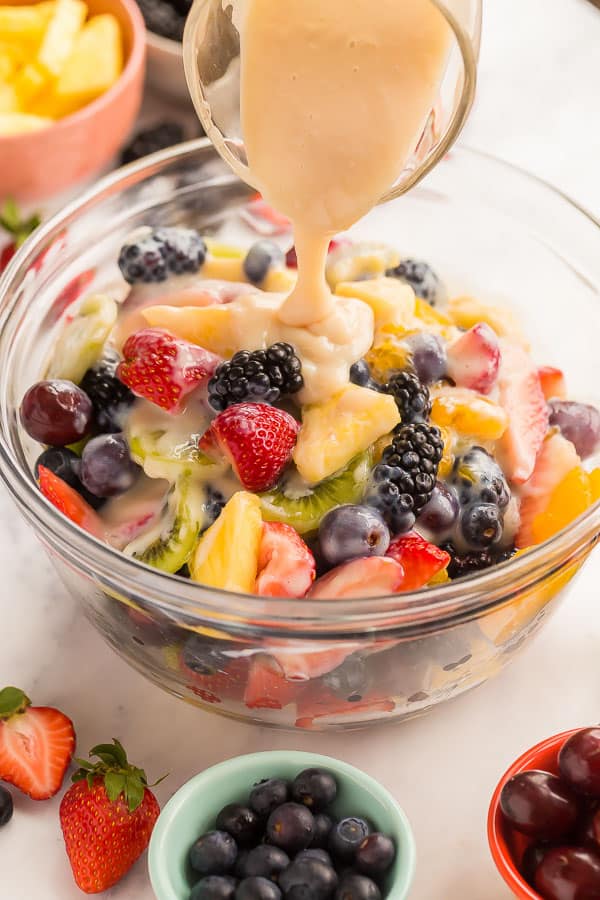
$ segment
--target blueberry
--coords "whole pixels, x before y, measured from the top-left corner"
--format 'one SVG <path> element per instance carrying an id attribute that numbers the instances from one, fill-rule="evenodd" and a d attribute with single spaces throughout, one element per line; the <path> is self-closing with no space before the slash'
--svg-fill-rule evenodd
<path id="1" fill-rule="evenodd" d="M 335 860 L 340 863 L 353 863 L 358 848 L 371 832 L 369 825 L 364 819 L 356 817 L 347 817 L 338 822 L 333 828 L 330 835 L 328 848 Z"/>
<path id="2" fill-rule="evenodd" d="M 273 881 L 277 881 L 279 874 L 290 864 L 290 860 L 287 854 L 281 848 L 266 844 L 262 844 L 249 850 L 239 868 L 240 877 L 261 876 Z"/>
<path id="3" fill-rule="evenodd" d="M 469 506 L 463 513 L 461 524 L 462 532 L 465 540 L 473 549 L 484 549 L 491 546 L 499 541 L 502 535 L 503 529 L 502 513 L 496 505 L 489 503 L 480 503 Z"/>
<path id="4" fill-rule="evenodd" d="M 511 492 L 505 475 L 498 463 L 483 447 L 475 446 L 456 458 L 451 476 L 451 481 L 458 493 L 458 499 L 463 506 L 467 506 L 474 501 L 479 500 L 485 503 L 497 504 L 503 510 L 508 504 L 511 497 Z"/>
<path id="5" fill-rule="evenodd" d="M 345 504 L 328 511 L 321 521 L 319 531 L 320 550 L 325 562 L 333 566 L 358 557 L 382 556 L 386 553 L 390 540 L 390 534 L 387 526 L 378 512 L 368 507 L 349 504 Z"/>
<path id="6" fill-rule="evenodd" d="M 412 365 L 420 381 L 427 385 L 434 383 L 444 378 L 446 374 L 447 361 L 445 349 L 440 339 L 435 335 L 428 332 L 419 332 L 407 338 L 407 343 L 411 351 Z"/>
<path id="7" fill-rule="evenodd" d="M 598 448 L 600 441 L 600 412 L 593 406 L 571 401 L 551 400 L 549 404 L 549 422 L 551 426 L 557 426 L 565 438 L 573 443 L 580 457 L 584 459 L 592 455 Z"/>
<path id="8" fill-rule="evenodd" d="M 286 900 L 328 900 L 333 894 L 337 885 L 337 876 L 333 868 L 322 860 L 305 856 L 297 859 L 280 875 L 280 885 Z"/>
<path id="9" fill-rule="evenodd" d="M 274 242 L 267 240 L 259 240 L 250 247 L 243 262 L 243 270 L 248 280 L 254 284 L 258 284 L 262 282 L 268 273 L 269 269 L 274 266 L 284 266 L 285 262 L 285 255 L 281 249 Z"/>
<path id="10" fill-rule="evenodd" d="M 335 900 L 381 900 L 381 893 L 376 883 L 366 876 L 355 873 L 349 873 L 342 878 L 335 895 Z"/>
<path id="11" fill-rule="evenodd" d="M 365 839 L 356 852 L 355 863 L 360 872 L 368 876 L 379 878 L 389 869 L 395 858 L 395 847 L 393 841 L 386 835 L 379 832 L 374 832 Z"/>
<path id="12" fill-rule="evenodd" d="M 35 464 L 35 474 L 37 479 L 39 466 L 43 466 L 51 471 L 65 482 L 76 490 L 81 490 L 81 483 L 78 474 L 80 460 L 77 454 L 67 448 L 50 447 L 44 451 L 38 458 Z"/>
<path id="13" fill-rule="evenodd" d="M 246 846 L 255 842 L 259 839 L 260 831 L 260 823 L 257 815 L 251 808 L 236 803 L 232 803 L 224 807 L 219 813 L 216 820 L 216 829 L 230 834 L 239 846 Z"/>
<path id="14" fill-rule="evenodd" d="M 314 819 L 309 809 L 303 805 L 289 802 L 280 806 L 272 812 L 268 819 L 266 832 L 268 838 L 271 843 L 283 849 L 290 855 L 308 847 L 314 835 Z"/>
<path id="15" fill-rule="evenodd" d="M 349 702 L 356 702 L 361 700 L 369 685 L 369 674 L 364 658 L 353 654 L 345 660 L 341 665 L 324 676 L 323 681 L 329 690 Z"/>
<path id="16" fill-rule="evenodd" d="M 396 278 L 409 284 L 413 289 L 416 295 L 434 306 L 439 302 L 443 301 L 445 294 L 443 286 L 439 278 L 429 264 L 421 260 L 406 258 L 395 267 L 386 271 L 386 276 Z"/>
<path id="17" fill-rule="evenodd" d="M 183 647 L 182 660 L 185 666 L 192 671 L 202 675 L 212 675 L 225 669 L 231 661 L 231 657 L 226 655 L 226 651 L 231 645 L 226 642 L 209 638 L 196 634 L 192 634 L 186 640 Z"/>
<path id="18" fill-rule="evenodd" d="M 455 524 L 459 514 L 459 504 L 455 492 L 442 482 L 437 481 L 430 499 L 420 513 L 417 519 L 417 526 L 428 531 L 436 540 L 443 540 L 449 533 Z"/>
<path id="19" fill-rule="evenodd" d="M 349 376 L 350 374 L 350 382 L 359 386 L 368 386 L 371 379 L 371 372 L 369 366 L 365 359 L 360 359 L 351 366 Z"/>
<path id="20" fill-rule="evenodd" d="M 194 870 L 202 875 L 222 875 L 231 871 L 235 864 L 237 856 L 237 845 L 233 838 L 227 833 L 223 831 L 211 831 L 198 838 L 192 846 L 189 855 L 190 864 Z"/>
<path id="21" fill-rule="evenodd" d="M 262 781 L 255 785 L 250 793 L 249 802 L 250 807 L 260 816 L 266 818 L 278 807 L 286 803 L 289 797 L 289 785 L 285 780 L 278 778 L 270 778 Z"/>
<path id="22" fill-rule="evenodd" d="M 329 867 L 333 867 L 333 865 L 330 854 L 324 849 L 315 847 L 311 847 L 299 852 L 296 856 L 294 861 L 296 862 L 302 859 L 317 859 Z"/>
<path id="23" fill-rule="evenodd" d="M 277 885 L 263 877 L 258 876 L 246 878 L 238 884 L 235 894 L 235 900 L 281 900 L 282 894 Z"/>
<path id="24" fill-rule="evenodd" d="M 12 817 L 13 813 L 13 801 L 11 793 L 4 787 L 0 784 L 0 827 L 6 825 Z"/>
<path id="25" fill-rule="evenodd" d="M 233 878 L 228 876 L 209 875 L 201 879 L 194 887 L 190 895 L 189 900 L 234 900 L 237 881 Z"/>
<path id="26" fill-rule="evenodd" d="M 328 771 L 317 768 L 308 768 L 297 775 L 292 784 L 292 797 L 298 803 L 302 803 L 312 810 L 317 812 L 323 810 L 335 800 L 337 793 L 337 784 L 333 775 Z"/>
<path id="27" fill-rule="evenodd" d="M 314 817 L 314 832 L 310 848 L 325 848 L 328 842 L 329 836 L 333 826 L 333 819 L 328 815 L 324 813 L 317 813 Z"/>
<path id="28" fill-rule="evenodd" d="M 139 473 L 140 469 L 130 456 L 128 444 L 123 434 L 106 434 L 94 438 L 87 443 L 82 452 L 80 471 L 81 480 L 85 488 L 98 497 L 111 497 L 125 492 L 133 485 Z"/>
<path id="29" fill-rule="evenodd" d="M 205 487 L 205 499 L 203 531 L 207 529 L 214 523 L 219 516 L 226 503 L 225 497 L 219 490 L 208 484 Z"/>

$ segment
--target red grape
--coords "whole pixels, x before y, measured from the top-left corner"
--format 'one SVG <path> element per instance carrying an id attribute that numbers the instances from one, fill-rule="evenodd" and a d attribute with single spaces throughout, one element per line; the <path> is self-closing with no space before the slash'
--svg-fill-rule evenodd
<path id="1" fill-rule="evenodd" d="M 547 900 L 600 900 L 600 855 L 589 849 L 570 847 L 560 847 L 547 850 L 535 873 L 535 889 Z"/>
<path id="2" fill-rule="evenodd" d="M 87 434 L 90 428 L 93 413 L 92 404 L 86 393 L 70 381 L 62 380 L 38 382 L 28 389 L 21 404 L 20 414 L 22 425 L 30 436 L 41 443 L 60 447 L 77 442 Z"/>
<path id="3" fill-rule="evenodd" d="M 540 771 L 526 771 L 513 776 L 503 787 L 500 798 L 501 809 L 509 824 L 519 831 L 542 840 L 558 839 L 569 833 L 575 826 L 579 812 L 579 801 L 573 791 L 556 776 Z"/>
<path id="4" fill-rule="evenodd" d="M 592 847 L 600 852 L 600 811 L 594 806 L 585 813 L 578 825 L 574 836 L 575 842 L 579 845 Z"/>
<path id="5" fill-rule="evenodd" d="M 562 778 L 578 791 L 600 799 L 600 727 L 593 727 L 578 731 L 566 741 L 559 754 L 559 767 Z"/>
<path id="6" fill-rule="evenodd" d="M 520 869 L 521 873 L 530 885 L 534 885 L 535 874 L 538 866 L 542 861 L 545 855 L 551 848 L 547 845 L 543 844 L 533 843 L 528 846 L 523 855 L 521 862 Z"/>

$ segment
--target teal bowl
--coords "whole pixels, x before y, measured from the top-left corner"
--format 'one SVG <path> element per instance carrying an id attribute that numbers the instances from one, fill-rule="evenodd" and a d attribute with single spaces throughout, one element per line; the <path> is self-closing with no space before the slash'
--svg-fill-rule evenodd
<path id="1" fill-rule="evenodd" d="M 213 829 L 218 811 L 229 802 L 246 802 L 253 783 L 269 777 L 281 777 L 291 780 L 302 770 L 309 767 L 322 767 L 332 772 L 338 781 L 338 795 L 332 809 L 336 816 L 361 815 L 368 819 L 374 827 L 392 837 L 397 847 L 396 860 L 387 877 L 384 894 L 385 900 L 405 900 L 408 896 L 414 875 L 416 855 L 413 833 L 406 815 L 388 791 L 375 780 L 355 767 L 329 757 L 301 751 L 269 751 L 235 757 L 212 767 L 197 775 L 180 788 L 165 806 L 155 826 L 149 849 L 149 868 L 152 887 L 158 900 L 188 900 L 193 883 L 188 863 L 188 852 L 194 841 L 203 833 Z"/>

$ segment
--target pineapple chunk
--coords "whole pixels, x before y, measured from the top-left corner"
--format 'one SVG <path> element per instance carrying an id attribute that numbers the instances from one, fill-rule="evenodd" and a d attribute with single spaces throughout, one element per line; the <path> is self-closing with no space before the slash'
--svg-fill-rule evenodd
<path id="1" fill-rule="evenodd" d="M 413 326 L 416 307 L 415 294 L 410 286 L 396 279 L 383 277 L 362 282 L 344 282 L 337 285 L 335 291 L 335 295 L 358 298 L 370 306 L 374 314 L 376 328 L 380 328 L 385 325 L 398 325 L 409 329 Z"/>
<path id="2" fill-rule="evenodd" d="M 215 522 L 209 528 L 201 539 L 189 564 L 190 573 L 193 580 L 211 587 L 245 593 L 253 593 L 258 569 L 258 556 L 262 533 L 262 520 L 259 496 L 240 490 L 232 496 Z"/>
<path id="3" fill-rule="evenodd" d="M 74 47 L 76 38 L 81 30 L 87 15 L 87 5 L 81 0 L 57 0 L 53 12 L 37 56 L 37 61 L 48 74 L 53 77 L 59 76 Z"/>
<path id="4" fill-rule="evenodd" d="M 7 83 L 13 76 L 17 68 L 18 63 L 9 53 L 5 53 L 0 45 L 0 87 L 8 87 Z"/>
<path id="5" fill-rule="evenodd" d="M 0 80 L 0 114 L 5 113 L 14 113 L 19 111 L 19 104 L 17 95 L 13 84 L 7 83 L 2 83 Z"/>
<path id="6" fill-rule="evenodd" d="M 484 441 L 494 441 L 500 439 L 508 426 L 508 416 L 504 409 L 489 399 L 467 388 L 449 387 L 445 386 L 431 390 L 432 402 L 431 421 L 441 428 L 450 428 L 462 435 L 466 435 Z"/>
<path id="7" fill-rule="evenodd" d="M 239 348 L 235 346 L 232 325 L 232 312 L 229 304 L 204 307 L 176 307 L 163 305 L 151 306 L 140 311 L 149 326 L 164 328 L 177 336 L 189 341 L 223 357 L 230 357 Z"/>
<path id="8" fill-rule="evenodd" d="M 115 17 L 109 14 L 96 15 L 86 23 L 75 39 L 73 48 L 64 65 L 56 83 L 55 90 L 56 100 L 65 115 L 82 107 L 110 89 L 120 76 L 123 68 L 123 51 L 120 27 Z"/>
<path id="9" fill-rule="evenodd" d="M 52 124 L 53 120 L 50 118 L 17 112 L 8 112 L 6 113 L 0 113 L 0 135 L 5 136 L 15 135 L 32 131 L 39 130 Z"/>
<path id="10" fill-rule="evenodd" d="M 395 401 L 390 395 L 382 394 L 354 384 L 350 384 L 324 404 L 311 406 L 303 411 L 302 424 L 293 456 L 294 461 L 301 476 L 310 483 L 317 483 L 343 468 L 352 458 L 364 451 L 384 435 L 390 432 L 401 421 Z"/>
<path id="11" fill-rule="evenodd" d="M 31 111 L 31 103 L 49 86 L 49 77 L 47 72 L 36 62 L 28 63 L 19 70 L 13 82 L 14 87 L 19 104 L 21 109 Z"/>
<path id="12" fill-rule="evenodd" d="M 37 48 L 42 40 L 54 12 L 55 2 L 44 2 L 33 5 L 21 6 L 0 5 L 0 41 L 5 42 L 12 48 L 23 50 L 25 47 L 29 50 Z"/>
<path id="13" fill-rule="evenodd" d="M 212 279 L 236 282 L 244 282 L 246 279 L 243 269 L 243 257 L 239 257 L 215 255 L 210 254 L 203 265 L 202 276 L 208 279 Z"/>

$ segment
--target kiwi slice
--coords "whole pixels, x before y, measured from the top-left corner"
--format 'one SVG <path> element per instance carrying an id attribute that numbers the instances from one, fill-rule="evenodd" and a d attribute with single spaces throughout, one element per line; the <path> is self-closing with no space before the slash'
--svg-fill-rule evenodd
<path id="1" fill-rule="evenodd" d="M 184 473 L 171 488 L 167 496 L 164 512 L 158 525 L 136 539 L 124 548 L 124 553 L 165 572 L 175 573 L 190 559 L 199 539 L 206 517 L 207 496 L 204 487 L 193 481 L 190 473 Z"/>
<path id="2" fill-rule="evenodd" d="M 353 458 L 343 470 L 313 486 L 308 485 L 300 480 L 295 471 L 279 484 L 278 489 L 260 495 L 263 520 L 281 522 L 291 525 L 301 534 L 307 534 L 317 530 L 321 520 L 328 511 L 342 504 L 360 502 L 364 494 L 371 469 L 373 450 L 369 450 Z"/>
<path id="3" fill-rule="evenodd" d="M 117 318 L 117 303 L 105 294 L 92 294 L 83 301 L 76 316 L 63 330 L 55 344 L 46 377 L 50 379 L 65 379 L 79 384 L 87 370 L 95 364 L 101 356 L 106 342 Z"/>

